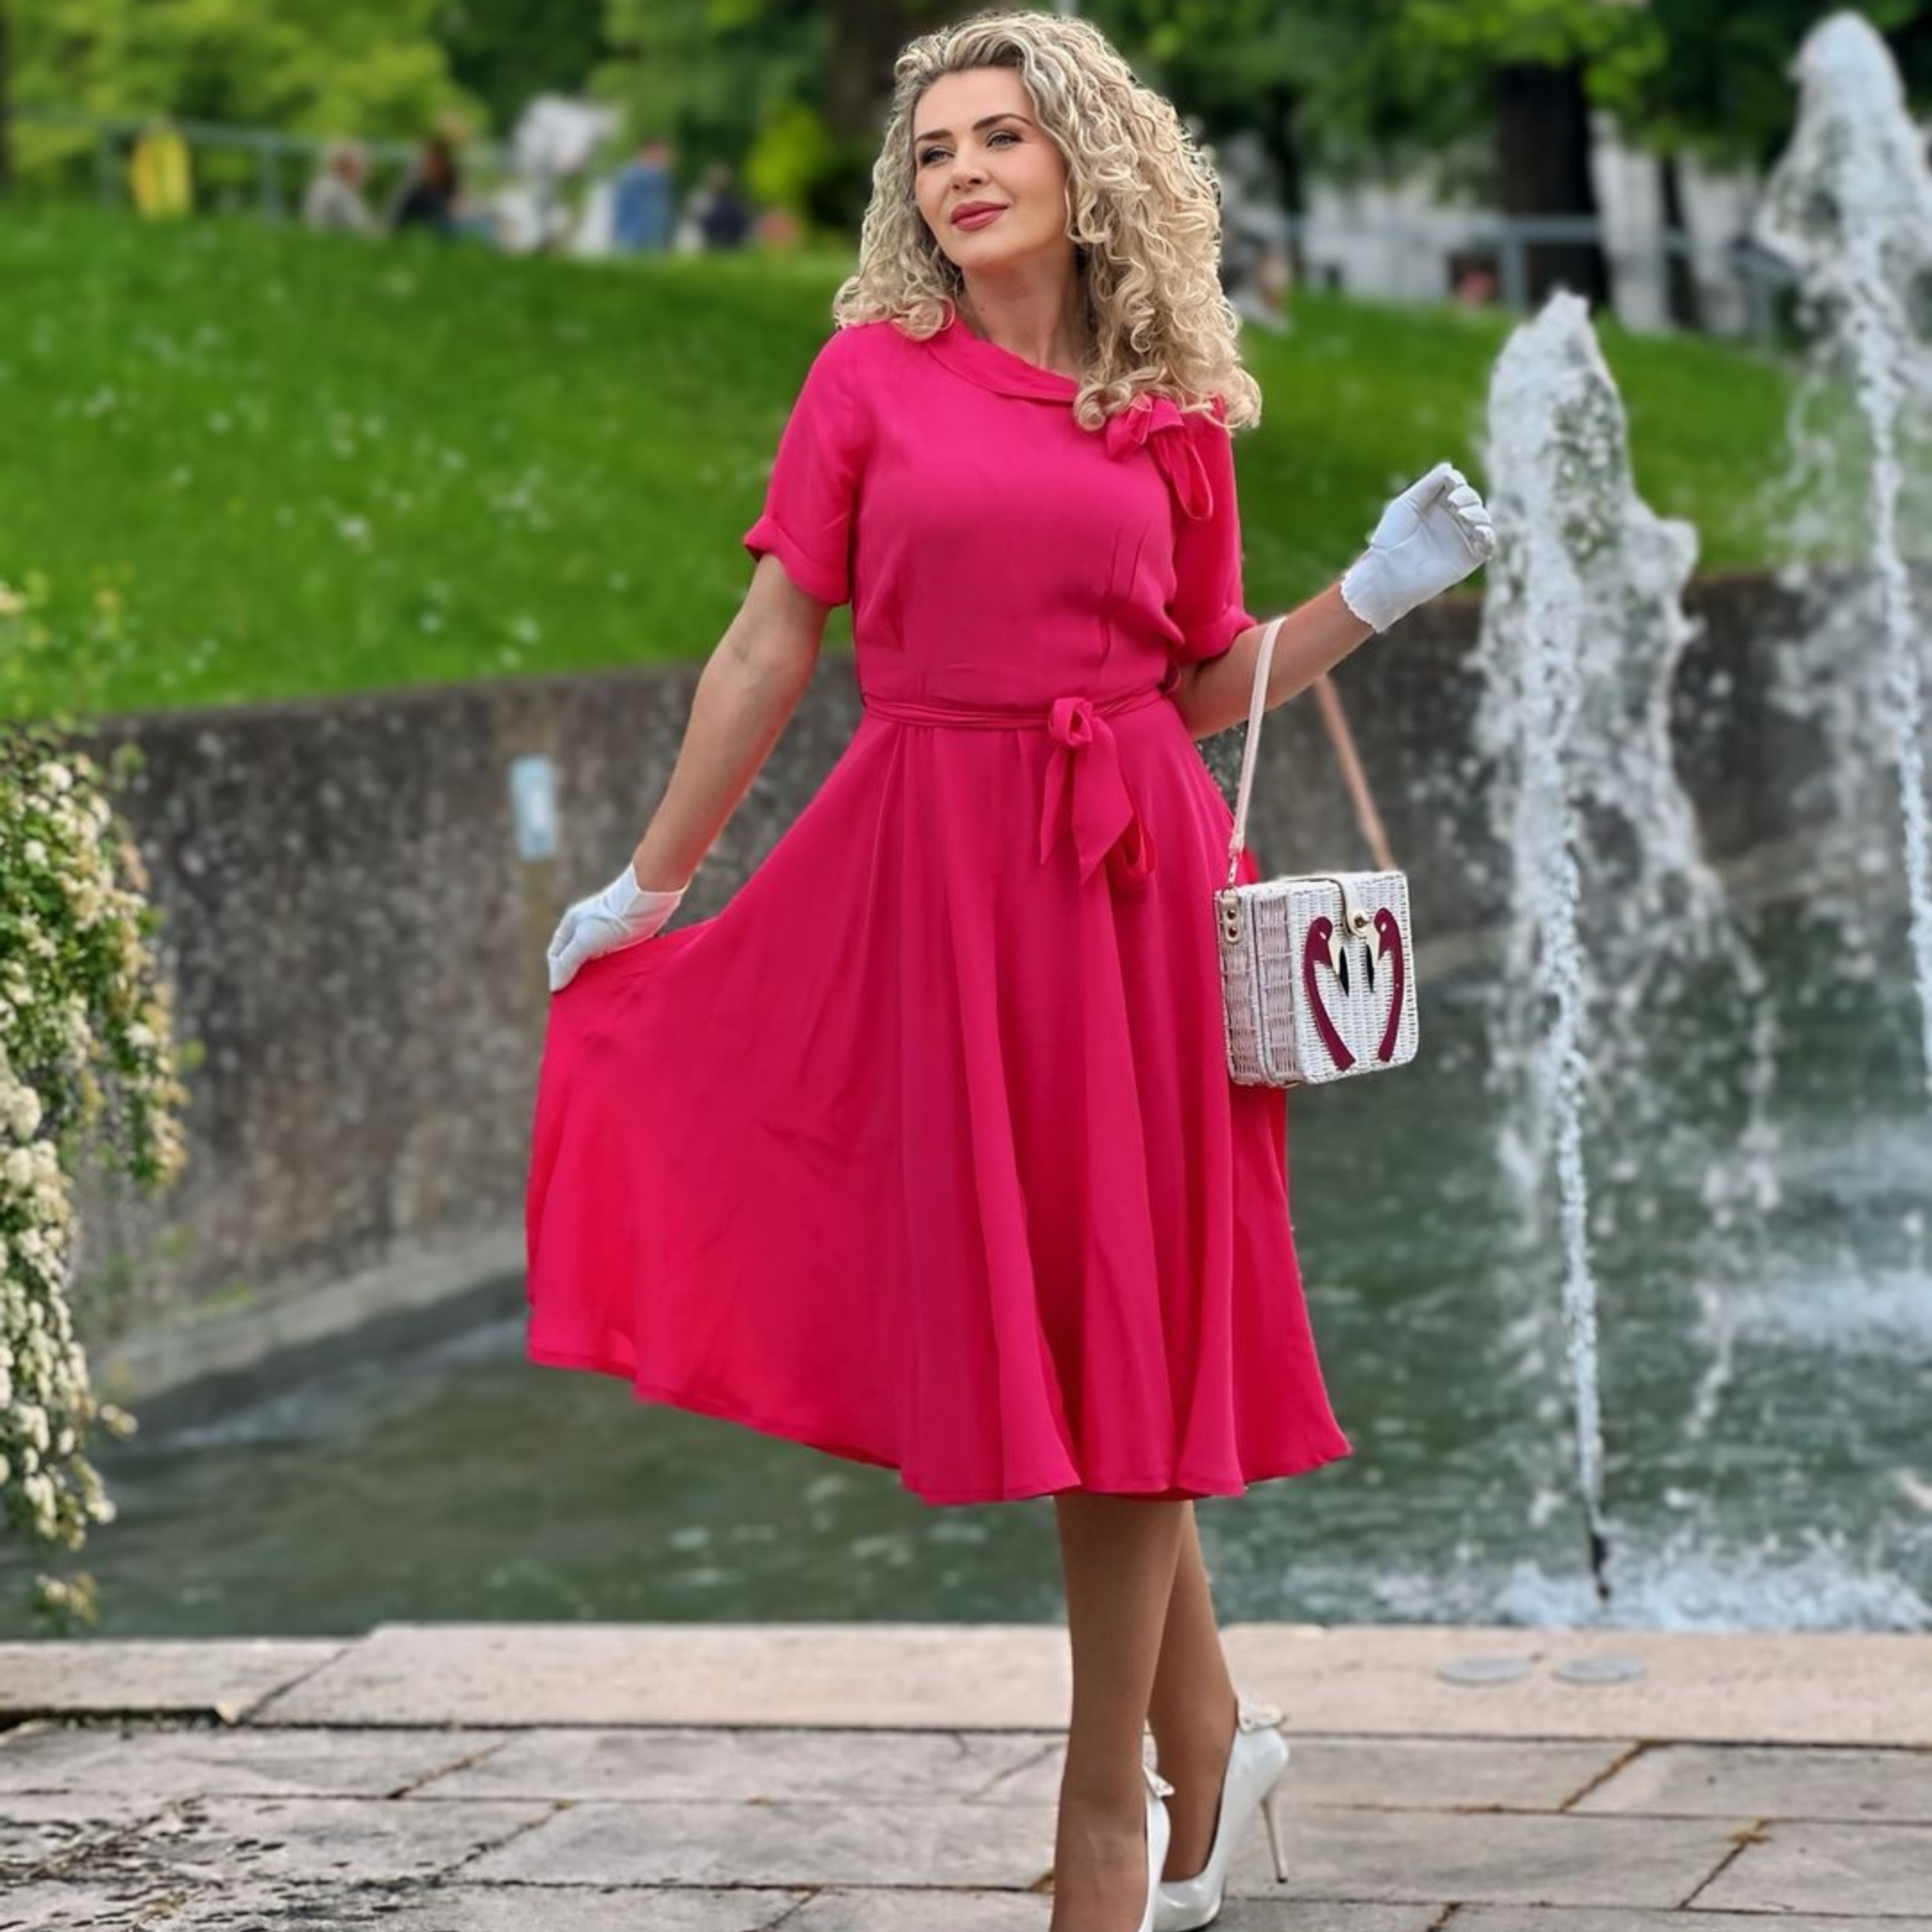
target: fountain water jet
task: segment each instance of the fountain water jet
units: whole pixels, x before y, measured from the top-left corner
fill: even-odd
[[[1812,28],[1793,67],[1802,94],[1793,139],[1772,173],[1755,226],[1757,238],[1797,269],[1807,319],[1820,327],[1819,380],[1846,371],[1871,443],[1866,502],[1882,639],[1878,664],[1843,659],[1846,624],[1822,627],[1787,656],[1787,702],[1818,718],[1827,732],[1832,768],[1839,775],[1842,817],[1851,774],[1865,767],[1867,746],[1889,735],[1902,824],[1910,941],[1918,1002],[1922,1074],[1932,1097],[1932,841],[1928,835],[1923,749],[1923,668],[1907,570],[1900,551],[1901,440],[1909,402],[1932,396],[1932,175],[1890,52],[1862,15],[1841,12]]]
[[[1677,664],[1694,629],[1680,601],[1698,548],[1690,525],[1655,517],[1634,493],[1623,409],[1578,298],[1560,292],[1506,344],[1491,378],[1488,466],[1499,536],[1473,666],[1484,685],[1476,730],[1496,840],[1509,867],[1509,923],[1491,1023],[1490,1077],[1506,1101],[1501,1153],[1533,1244],[1543,1211],[1542,1177],[1556,1169],[1564,1314],[1580,1481],[1599,1596],[1607,1596],[1597,1307],[1590,1236],[1649,1164],[1667,1176],[1695,1173],[1713,1232],[1733,1236],[1776,1200],[1769,1110],[1776,1071],[1776,1023],[1763,972],[1733,920],[1675,771],[1669,709]],[[1617,1187],[1593,1214],[1583,1122],[1588,1113]],[[1684,1015],[1714,977],[1742,1024],[1719,1027]],[[1733,1138],[1711,1127],[1712,1112],[1742,1093],[1745,1116]]]

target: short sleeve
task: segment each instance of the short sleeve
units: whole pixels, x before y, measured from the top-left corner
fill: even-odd
[[[1208,485],[1209,504],[1205,516],[1189,517],[1177,507],[1176,587],[1168,611],[1180,636],[1169,652],[1177,663],[1197,662],[1224,654],[1242,631],[1259,622],[1243,605],[1241,534],[1232,438],[1225,426],[1225,406],[1217,396],[1212,416],[1188,415],[1185,433],[1196,438],[1202,469]]]
[[[851,595],[850,554],[853,519],[862,466],[862,419],[851,372],[855,346],[850,329],[840,328],[823,344],[809,369],[779,441],[762,512],[741,540],[753,558],[776,552],[794,584],[828,606],[845,603]]]

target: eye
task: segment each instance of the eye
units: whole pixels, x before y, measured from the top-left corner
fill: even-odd
[[[1003,137],[1017,142],[1020,138],[1015,130],[1004,128],[996,128],[988,137],[988,144]],[[929,147],[919,155],[918,159],[920,165],[923,166],[933,157],[946,152],[943,148]]]

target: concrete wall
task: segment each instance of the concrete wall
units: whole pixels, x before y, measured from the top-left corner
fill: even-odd
[[[97,726],[90,749],[135,741],[147,762],[120,799],[152,870],[181,1034],[203,1043],[206,1062],[189,1075],[189,1164],[179,1187],[153,1204],[100,1179],[83,1189],[82,1331],[98,1341],[127,1326],[271,1302],[299,1313],[307,1292],[387,1267],[419,1269],[492,1235],[499,1257],[515,1254],[536,1065],[549,995],[543,951],[563,905],[613,877],[644,827],[682,737],[697,665],[435,688],[293,704],[118,718]],[[1475,636],[1475,600],[1452,596],[1425,609],[1341,667],[1335,677],[1412,895],[1424,975],[1451,962],[1450,933],[1486,916],[1480,803],[1464,766],[1476,689],[1459,670]],[[1777,772],[1802,752],[1761,699],[1767,643],[1790,619],[1783,594],[1754,579],[1703,584],[1695,601],[1709,627],[1688,656],[1678,719],[1685,770],[1719,853],[1793,831]],[[827,651],[803,704],[692,887],[676,923],[717,911],[818,786],[861,717],[849,651]],[[1249,837],[1267,873],[1370,865],[1312,699],[1275,709],[1266,719]],[[555,761],[554,854],[522,856],[509,794],[512,761],[539,753]],[[1203,753],[1232,802],[1242,740],[1237,728],[1204,744]],[[1703,701],[1717,672],[1723,702]]]

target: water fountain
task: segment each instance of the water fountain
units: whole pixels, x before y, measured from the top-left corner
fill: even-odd
[[[1696,1174],[1713,1228],[1734,1235],[1776,1200],[1769,1107],[1776,1068],[1776,1026],[1761,968],[1731,915],[1676,771],[1669,724],[1676,668],[1693,628],[1680,602],[1698,549],[1690,525],[1655,516],[1634,491],[1624,412],[1579,298],[1560,292],[1508,341],[1492,374],[1488,467],[1500,537],[1472,668],[1483,683],[1475,749],[1486,762],[1492,829],[1508,868],[1509,918],[1491,1027],[1490,1078],[1504,1103],[1501,1154],[1523,1218],[1525,1264],[1533,1270],[1545,1224],[1544,1176],[1556,1171],[1564,1317],[1581,1491],[1599,1596],[1608,1595],[1593,1231],[1632,1202],[1646,1208],[1645,1176]],[[1715,1028],[1700,1014],[1713,973],[1726,980],[1737,1025]],[[1601,1149],[1611,1191],[1593,1213],[1586,1139]],[[1728,1097],[1742,1094],[1743,1121],[1732,1125]]]
[[[1895,65],[1878,32],[1859,14],[1841,12],[1811,29],[1793,66],[1802,96],[1794,137],[1772,172],[1755,226],[1757,238],[1799,271],[1803,320],[1817,332],[1810,378],[1798,394],[1792,416],[1794,452],[1804,467],[1806,491],[1793,514],[1792,536],[1832,534],[1832,506],[1845,455],[1843,440],[1809,427],[1816,410],[1831,403],[1846,380],[1865,434],[1865,529],[1872,570],[1869,586],[1833,584],[1781,662],[1781,702],[1824,729],[1833,815],[1846,827],[1865,818],[1875,748],[1887,747],[1895,779],[1910,917],[1909,942],[1918,1001],[1922,1076],[1932,1096],[1932,842],[1928,838],[1923,736],[1923,649],[1900,542],[1911,405],[1932,400],[1932,173]],[[1858,859],[1874,870],[1880,858],[1868,843]]]

